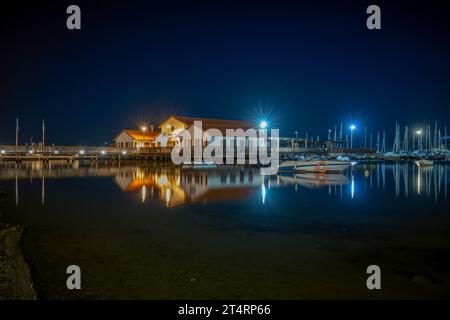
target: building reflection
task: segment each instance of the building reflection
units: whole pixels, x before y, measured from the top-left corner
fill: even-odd
[[[182,169],[176,167],[140,166],[121,166],[92,164],[68,163],[55,163],[31,162],[27,163],[0,163],[0,180],[14,180],[15,205],[19,207],[19,199],[24,200],[24,193],[20,194],[20,186],[28,180],[31,184],[34,178],[39,181],[41,206],[46,204],[46,182],[52,179],[76,177],[113,177],[114,182],[123,192],[137,195],[138,201],[145,203],[152,199],[156,199],[167,207],[174,207],[185,204],[223,202],[245,200],[253,197],[265,205],[270,197],[269,192],[272,188],[285,187],[292,187],[295,192],[302,188],[317,190],[326,188],[329,196],[337,196],[341,198],[358,199],[359,193],[370,193],[372,189],[390,193],[395,197],[426,197],[435,200],[447,197],[448,177],[449,165],[437,163],[432,167],[419,168],[412,164],[388,164],[384,163],[364,164],[344,174],[283,174],[272,176],[260,176],[258,168],[226,168],[206,170]]]
[[[151,197],[157,198],[168,207],[174,207],[182,204],[191,203],[205,203],[232,200],[249,197],[256,192],[258,187],[264,182],[264,178],[255,174],[254,170],[236,170],[219,172],[210,170],[184,170],[173,168],[168,168],[156,169],[136,167],[137,168],[122,168],[114,178],[115,183],[125,192],[130,193],[141,193],[141,199],[144,203],[149,189]]]

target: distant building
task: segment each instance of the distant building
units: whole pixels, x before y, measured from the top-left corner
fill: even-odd
[[[153,147],[158,145],[155,139],[160,133],[160,131],[152,131],[130,130],[123,130],[120,134],[115,137],[114,140],[116,146],[122,148],[134,148]]]
[[[212,128],[217,129],[225,136],[226,134],[226,129],[243,129],[244,131],[251,128],[256,129],[256,127],[254,123],[248,121],[202,118],[177,116],[172,116],[160,124],[161,135],[156,138],[158,145],[165,146],[173,146],[180,143],[179,136],[185,130],[189,130],[192,136],[193,134],[194,121],[202,121],[202,130],[205,131]]]
[[[181,143],[181,135],[184,130],[188,131],[193,135],[194,121],[202,121],[202,130],[215,129],[219,130],[224,137],[226,134],[226,129],[243,129],[244,131],[248,129],[256,129],[256,125],[250,121],[230,120],[190,117],[176,116],[171,116],[159,125],[160,131],[150,131],[146,132],[138,130],[123,130],[114,140],[116,146],[122,148],[164,147],[172,147]],[[183,143],[192,143],[192,141],[186,141]],[[204,146],[207,143],[203,141],[201,142]]]

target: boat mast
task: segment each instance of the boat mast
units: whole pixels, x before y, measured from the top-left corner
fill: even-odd
[[[365,127],[364,136],[364,149],[368,148],[367,147],[367,142],[366,144],[367,138],[366,140],[367,132],[367,127]]]
[[[448,150],[447,147],[447,138],[448,140],[447,135],[447,127],[445,124],[444,131],[444,138],[445,136],[444,140],[444,144],[446,152]]]
[[[408,126],[405,126],[404,140],[403,143],[403,150],[401,151],[405,152],[408,152],[409,147],[408,142]]]
[[[434,137],[433,138],[433,148],[436,148],[434,149],[438,148],[437,133],[437,121],[435,121]]]
[[[377,153],[380,153],[380,135],[378,130],[377,135],[376,150]]]
[[[16,148],[19,144],[19,120],[17,116],[16,121]]]
[[[44,150],[45,142],[45,120],[42,120],[42,151]]]

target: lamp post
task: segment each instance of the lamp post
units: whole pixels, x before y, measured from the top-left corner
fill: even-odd
[[[421,138],[422,130],[420,129],[416,131],[416,133],[418,137],[418,147],[420,151],[422,148],[422,140]]]
[[[353,123],[350,127],[351,132],[350,143],[350,148],[353,149],[353,132],[356,128],[356,127]]]
[[[141,131],[142,129],[143,135],[142,140],[144,141],[142,142],[141,143],[141,147],[144,147],[145,133],[147,131],[147,127],[146,126],[142,126]]]

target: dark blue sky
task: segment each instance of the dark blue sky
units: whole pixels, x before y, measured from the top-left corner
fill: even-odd
[[[393,131],[395,121],[414,127],[423,122],[433,123],[437,119],[444,125],[449,120],[450,72],[449,20],[444,5],[436,1],[416,3],[409,1],[374,2],[370,1],[292,1],[288,2],[238,1],[157,1],[39,1],[32,5],[19,4],[15,7],[2,7],[0,65],[2,84],[0,88],[0,144],[14,144],[15,116],[20,118],[21,142],[40,139],[40,124],[43,118],[47,123],[47,143],[64,144],[100,144],[111,141],[115,134],[123,128],[135,128],[144,122],[156,124],[170,114],[256,120],[266,116],[286,136],[297,130],[303,137],[305,130],[311,135],[325,137],[327,132],[342,121],[346,127],[353,119],[362,131],[364,126],[375,133],[385,128],[389,134]],[[374,3],[380,5],[382,12],[382,31],[369,31],[366,27],[366,7]],[[66,30],[66,7],[71,4],[79,4],[82,11],[82,31]]]

